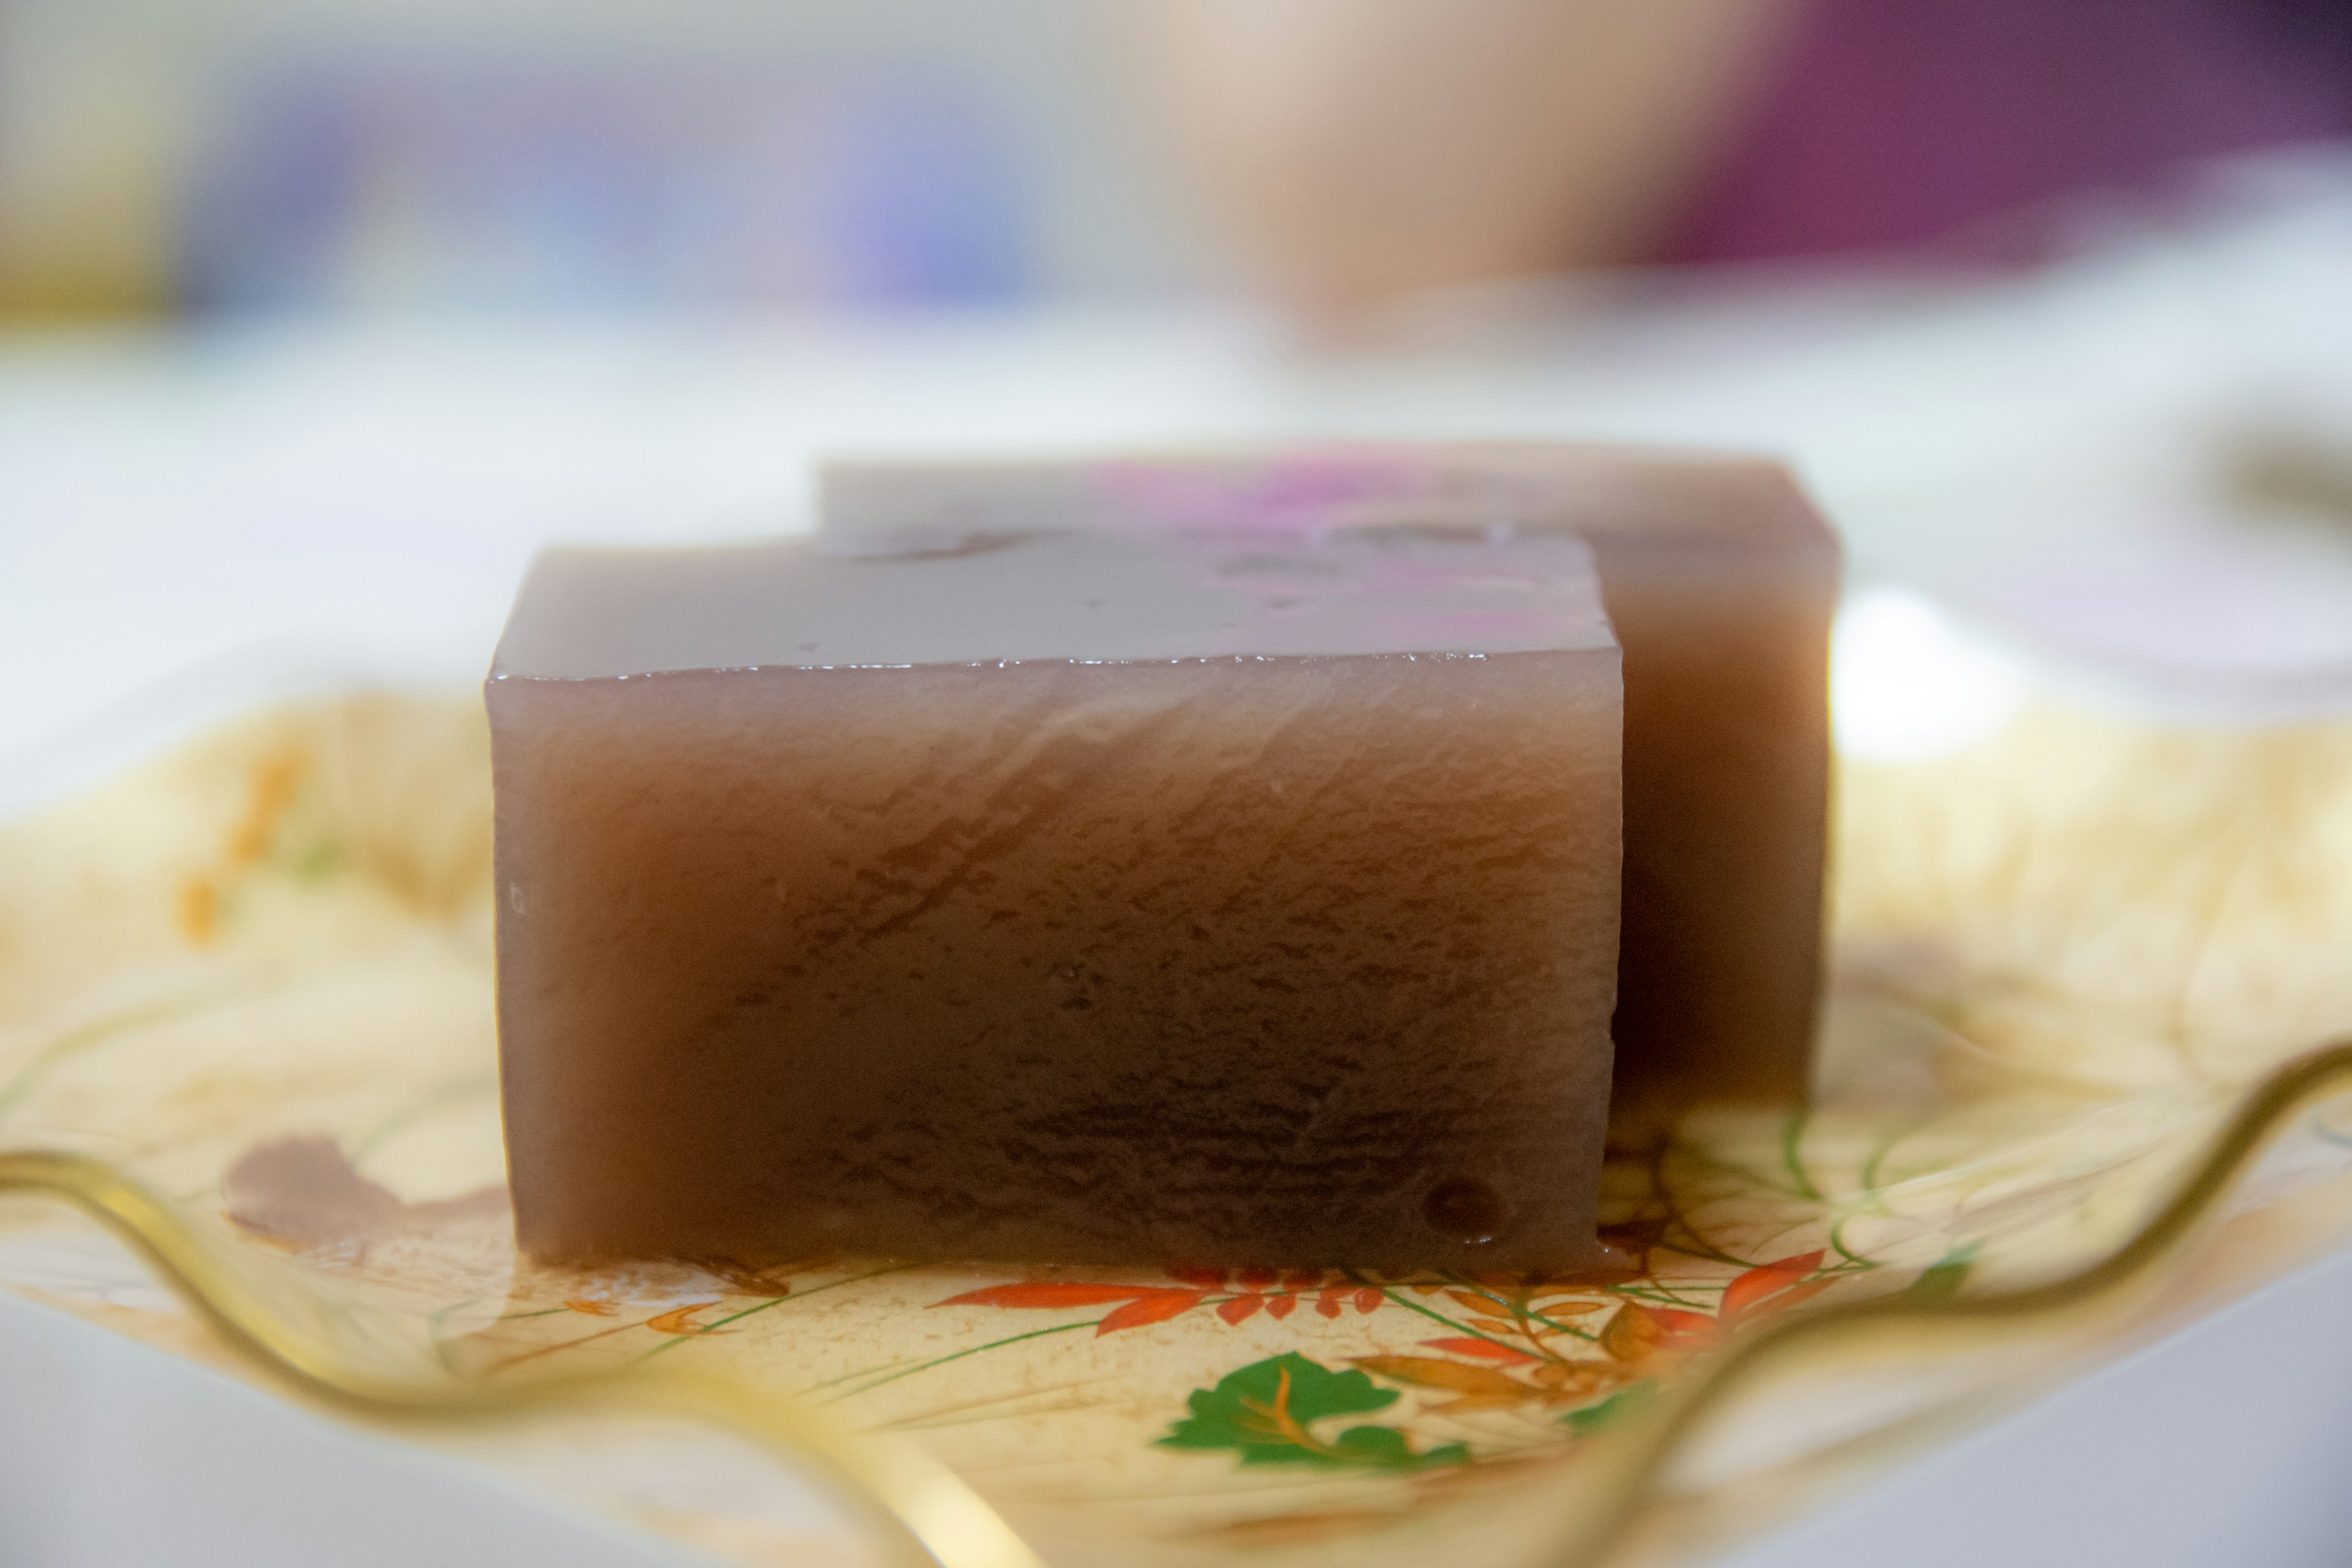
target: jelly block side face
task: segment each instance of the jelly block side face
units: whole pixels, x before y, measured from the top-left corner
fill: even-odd
[[[520,1241],[539,1256],[781,1254],[837,1249],[921,1258],[1554,1268],[1593,1260],[1593,1199],[1609,1089],[1620,861],[1620,685],[1616,651],[685,672],[622,680],[493,680],[489,689],[498,787],[501,1044],[511,1173]]]
[[[1483,479],[1535,484],[1522,500],[1534,525],[1579,531],[1591,542],[1625,670],[1625,854],[1615,1093],[1627,1127],[1659,1123],[1696,1100],[1803,1102],[1809,1096],[1821,983],[1830,795],[1829,645],[1843,571],[1839,542],[1783,468],[1769,461],[1503,443],[1426,449],[1457,490],[1475,490]]]
[[[1598,540],[1608,599],[1626,661],[1625,842],[1616,1093],[1642,1119],[1706,1098],[1801,1103],[1808,1097],[1822,967],[1823,868],[1827,848],[1830,771],[1827,654],[1839,581],[1834,547],[1794,547],[1627,533]]]

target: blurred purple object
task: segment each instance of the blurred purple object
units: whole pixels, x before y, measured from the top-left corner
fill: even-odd
[[[2080,192],[2141,186],[2182,162],[2352,131],[2352,58],[2345,5],[2315,0],[1816,0],[1790,36],[1748,123],[1667,251],[1677,261],[1726,261],[1937,247],[1971,260],[2031,260],[2061,237],[2038,231],[2029,215]]]
[[[363,58],[283,57],[253,79],[195,151],[175,226],[182,302],[194,311],[341,308],[540,307],[614,310],[757,306],[909,308],[1003,303],[1035,289],[1029,195],[1006,120],[966,84],[882,58],[779,70],[704,62],[601,64],[561,58]]]

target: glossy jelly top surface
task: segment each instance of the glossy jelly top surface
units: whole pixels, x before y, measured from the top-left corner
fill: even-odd
[[[593,679],[700,668],[886,667],[1053,660],[1117,663],[1217,658],[1511,653],[1610,648],[1614,645],[1586,545],[1566,536],[1422,532],[1398,528],[1336,531],[1090,530],[969,535],[943,549],[908,545],[838,554],[808,539],[699,550],[550,549],[527,576],[498,650],[494,678]]]

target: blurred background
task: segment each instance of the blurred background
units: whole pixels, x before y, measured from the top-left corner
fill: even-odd
[[[2024,261],[2063,243],[2049,205],[2087,192],[2161,199],[2181,162],[2340,133],[2352,122],[2352,14],[2337,0],[1680,0],[1633,8],[1585,0],[528,0],[492,8],[438,0],[10,0],[0,20],[0,304],[15,318],[407,310],[914,310],[1156,298],[1241,282],[1312,311],[1365,310],[1422,289],[1590,266],[1904,253]]]
[[[1974,636],[2200,711],[2281,713],[2336,703],[2352,652],[2352,0],[0,0],[0,771],[20,799],[86,772],[117,735],[306,680],[469,679],[481,668],[523,561],[546,538],[708,539],[805,527],[813,454],[1002,451],[1314,436],[1596,437],[1768,448],[1794,460],[1852,541],[1874,657],[1845,661],[1851,741],[1878,689],[1914,729],[1928,675],[1983,709],[1994,664],[1921,666]]]
[[[1051,297],[1164,289],[1185,277],[1178,221],[1156,189],[1113,70],[1100,9],[1055,0],[993,0],[972,5],[848,0],[457,4],[449,0],[14,0],[1,14],[0,296],[16,315],[171,315],[405,310],[895,310],[1017,304]]]

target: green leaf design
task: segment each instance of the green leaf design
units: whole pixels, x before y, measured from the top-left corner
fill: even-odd
[[[290,868],[293,877],[302,884],[315,884],[328,880],[344,870],[346,858],[341,846],[331,839],[321,839],[293,858]]]
[[[1361,1371],[1335,1372],[1295,1352],[1256,1362],[1223,1377],[1213,1389],[1195,1390],[1189,1397],[1190,1416],[1176,1423],[1159,1446],[1182,1449],[1237,1449],[1243,1465],[1282,1463],[1405,1469],[1469,1462],[1469,1448],[1458,1442],[1415,1453],[1403,1432],[1382,1425],[1359,1425],[1327,1439],[1311,1430],[1315,1423],[1333,1416],[1370,1413],[1395,1403],[1398,1393],[1379,1388]]]
[[[1659,1384],[1654,1378],[1645,1378],[1622,1389],[1604,1399],[1570,1413],[1561,1417],[1561,1424],[1567,1426],[1577,1436],[1590,1436],[1640,1413],[1654,1402],[1659,1392]]]
[[[1973,1263],[1976,1245],[1970,1244],[1956,1249],[1920,1274],[1908,1289],[1907,1294],[1915,1300],[1938,1302],[1952,1300],[1961,1289]]]

